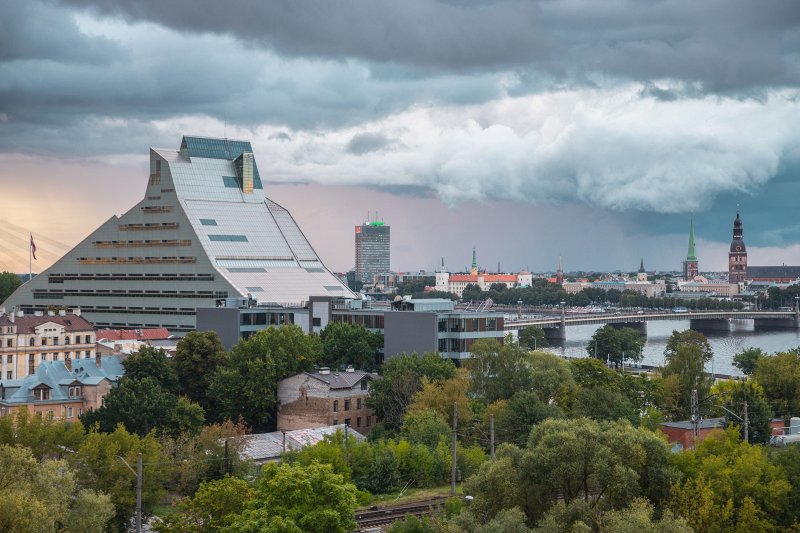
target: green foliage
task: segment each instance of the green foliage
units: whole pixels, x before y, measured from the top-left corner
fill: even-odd
[[[774,413],[778,416],[786,419],[800,412],[800,355],[795,351],[789,351],[759,358],[754,372],[752,376],[753,380],[763,387],[767,399]]]
[[[178,501],[173,505],[172,513],[156,525],[155,530],[161,533],[212,533],[229,526],[255,499],[255,490],[244,480],[233,477],[227,477],[202,483],[192,498],[185,498]]]
[[[728,417],[730,412],[736,413],[739,417],[744,418],[744,402],[748,403],[748,416],[749,422],[748,439],[751,444],[759,443],[764,444],[768,443],[771,435],[770,422],[772,418],[772,411],[767,401],[762,387],[750,380],[744,382],[728,380],[719,382],[711,388],[711,393],[717,395],[714,402],[723,406],[728,410],[717,408],[716,416]],[[743,438],[744,434],[742,420],[732,419],[731,423],[739,426]]]
[[[587,419],[559,420],[551,419],[534,426],[525,450],[505,444],[498,449],[495,461],[483,465],[478,473],[466,482],[464,492],[475,496],[472,506],[474,516],[494,517],[500,510],[516,506],[524,511],[530,522],[535,522],[555,503],[556,493],[560,492],[567,503],[580,498],[591,508],[623,509],[633,497],[642,496],[654,501],[661,501],[666,495],[674,476],[668,461],[669,451],[665,441],[649,431],[635,428],[625,421],[599,422]]]
[[[320,334],[323,349],[320,363],[331,368],[339,368],[350,364],[357,369],[372,370],[377,368],[377,358],[380,350],[383,346],[383,334],[369,331],[361,325],[331,322]]]
[[[166,392],[172,395],[177,395],[180,391],[180,386],[176,372],[163,349],[149,346],[143,346],[138,350],[127,357],[122,363],[125,370],[125,377],[129,380],[142,380],[148,378],[153,380]]]
[[[190,332],[178,342],[176,352],[172,362],[182,393],[195,402],[208,411],[211,406],[208,391],[212,377],[217,368],[225,364],[227,359],[227,354],[216,332],[209,331],[205,332]]]
[[[578,393],[573,411],[574,415],[593,419],[610,421],[622,419],[636,425],[639,419],[638,411],[621,392],[601,387],[584,388]]]
[[[129,432],[120,424],[113,433],[90,432],[73,457],[80,468],[77,473],[80,484],[108,494],[115,508],[115,515],[111,524],[113,531],[125,531],[134,513],[136,500],[136,477],[118,457],[123,458],[135,469],[138,453],[142,453],[143,467],[142,508],[144,517],[148,516],[161,497],[165,483],[170,475],[170,462],[166,460],[158,441],[152,433],[144,438]]]
[[[422,387],[413,397],[412,403],[408,407],[407,413],[413,413],[426,410],[432,410],[440,414],[443,418],[453,420],[454,405],[457,405],[458,422],[463,425],[471,423],[473,419],[472,403],[468,395],[470,384],[470,380],[466,370],[462,368],[457,370],[454,377],[440,382],[430,380],[426,377],[422,377]]]
[[[548,346],[544,331],[544,329],[533,326],[529,326],[519,332],[519,345],[524,348],[531,350],[532,349],[540,349]]]
[[[419,518],[412,515],[400,521],[394,522],[387,531],[387,533],[436,533],[437,529],[432,525],[429,519],[425,518]]]
[[[357,502],[355,486],[347,482],[328,465],[314,464],[303,466],[284,463],[280,465],[270,464],[263,466],[256,490],[256,495],[244,512],[234,518],[227,530],[243,533],[269,531],[292,531],[312,533],[345,533],[356,528],[354,514]]]
[[[88,490],[77,490],[75,475],[64,460],[46,460],[38,462],[28,448],[0,445],[0,491],[3,500],[0,506],[0,531],[41,532],[102,532],[114,513],[108,496]]]
[[[748,376],[754,372],[761,357],[767,355],[759,348],[748,348],[734,355],[733,360],[733,365],[737,367],[744,374]]]
[[[410,295],[415,295],[424,292],[426,286],[431,287],[435,285],[435,276],[428,276],[421,278],[399,283],[396,286],[396,293],[401,296]]]
[[[776,517],[784,515],[791,487],[780,469],[768,461],[766,453],[762,448],[742,442],[736,429],[731,428],[723,432],[712,433],[697,446],[695,451],[688,451],[673,458],[673,462],[683,475],[684,480],[673,487],[669,503],[670,508],[689,523],[695,531],[721,532],[728,531],[772,531],[777,524]]]
[[[184,431],[198,432],[202,426],[204,415],[202,408],[184,398],[179,398],[160,385],[159,380],[151,376],[138,378],[125,375],[120,381],[104,398],[103,406],[98,409],[85,412],[80,420],[88,427],[97,426],[101,431],[110,432],[122,423],[127,430],[143,436],[154,430],[171,434],[178,434]]]
[[[788,500],[781,517],[781,523],[786,524],[800,524],[800,446],[795,445],[791,445],[784,448],[779,448],[771,449],[769,458],[771,463],[778,466],[782,471],[791,488],[788,496]]]
[[[530,354],[530,360],[532,388],[542,402],[549,404],[553,402],[562,407],[568,406],[575,391],[575,384],[569,363],[560,357],[549,352],[535,351]]]
[[[17,411],[13,416],[0,416],[0,445],[21,446],[28,448],[37,460],[41,460],[45,458],[63,458],[68,457],[70,453],[78,448],[85,438],[84,428],[80,422],[67,422],[48,420],[39,413],[34,414],[25,409]]]
[[[645,341],[644,337],[634,329],[625,327],[618,329],[611,325],[606,325],[595,331],[587,346],[586,350],[590,357],[595,357],[602,360],[608,360],[618,366],[625,360],[640,361],[642,357],[641,351]]]
[[[636,498],[627,509],[609,511],[598,518],[599,530],[617,533],[693,533],[686,520],[676,517],[667,509],[659,519],[654,521],[654,506],[644,498]]]
[[[21,278],[12,272],[4,271],[0,273],[0,303],[6,300],[22,283]]]
[[[521,447],[525,446],[532,428],[537,424],[549,418],[564,418],[564,412],[556,405],[542,402],[534,391],[518,391],[506,402],[499,402],[496,406],[495,413],[495,438],[497,443],[509,442]]]
[[[455,377],[455,365],[448,359],[443,359],[436,351],[419,357],[415,354],[400,354],[391,358],[385,362],[382,368],[382,379],[372,381],[367,405],[371,408],[386,430],[392,432],[400,428],[405,412],[413,397],[422,387],[422,378],[426,377],[433,381],[441,381]]]
[[[423,444],[431,448],[435,447],[443,438],[447,438],[452,430],[449,424],[440,413],[431,409],[425,409],[414,413],[410,413],[405,416],[400,431],[401,437],[414,444]]]
[[[532,530],[526,525],[526,516],[520,509],[516,507],[500,510],[495,517],[485,522],[482,517],[479,521],[474,515],[466,512],[459,515],[452,522],[463,531],[467,533],[527,533]]]
[[[678,355],[679,349],[683,346],[694,346],[698,348],[701,356],[704,363],[710,361],[713,356],[713,351],[705,335],[695,330],[688,329],[681,332],[674,330],[666,344],[664,354],[668,363],[674,357]]]
[[[663,380],[665,410],[673,420],[685,420],[690,416],[692,390],[697,390],[699,399],[708,398],[712,380],[704,371],[705,359],[701,346],[695,343],[686,343],[678,346],[674,354],[669,357],[667,363],[661,372]]]
[[[515,391],[529,389],[533,386],[531,366],[531,358],[526,349],[511,342],[501,343],[494,339],[480,339],[473,344],[470,358],[464,361],[464,365],[469,371],[472,392],[479,398],[488,403],[510,398]]]
[[[231,352],[226,365],[218,368],[211,379],[209,396],[213,401],[213,419],[220,421],[227,419],[237,420],[241,417],[254,431],[269,430],[274,421],[277,404],[276,392],[278,381],[303,371],[311,370],[322,353],[322,345],[318,336],[305,334],[297,325],[265,329],[238,343]]]

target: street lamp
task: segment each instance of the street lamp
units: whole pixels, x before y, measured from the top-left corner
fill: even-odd
[[[517,305],[518,303],[518,319],[522,320],[521,319],[522,306],[523,302],[522,300],[518,300]]]
[[[137,478],[136,509],[136,524],[135,529],[136,533],[140,533],[142,525],[142,514],[141,510],[142,506],[142,455],[140,452],[137,457],[137,470],[134,470],[123,457],[118,455],[117,458],[121,460],[125,465]]]

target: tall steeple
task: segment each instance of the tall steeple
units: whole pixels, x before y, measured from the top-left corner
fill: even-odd
[[[686,259],[683,264],[684,268],[684,278],[687,282],[693,280],[699,273],[698,260],[696,254],[693,221],[693,216],[690,219],[690,229],[688,249]]]
[[[477,275],[478,269],[477,261],[476,256],[476,250],[475,246],[473,246],[472,257],[471,274],[473,275]]]
[[[558,263],[556,277],[556,283],[560,285],[563,284],[564,278],[563,271],[562,258],[559,254]]]
[[[637,275],[637,281],[642,282],[646,282],[647,280],[647,276],[643,263],[643,257],[640,262],[640,266]]]
[[[641,258],[640,265],[640,267],[638,271],[640,273],[644,273],[645,271],[643,264],[643,258]]]
[[[744,281],[747,276],[747,253],[745,244],[743,240],[743,225],[737,205],[737,213],[733,225],[733,237],[729,251],[729,283],[736,283]]]

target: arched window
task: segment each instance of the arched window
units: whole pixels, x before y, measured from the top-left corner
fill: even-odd
[[[31,346],[35,346],[35,338],[33,337],[31,337],[29,341],[29,345]]]

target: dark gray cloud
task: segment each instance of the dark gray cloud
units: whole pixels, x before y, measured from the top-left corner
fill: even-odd
[[[345,0],[333,3],[310,0],[251,1],[237,3],[235,8],[217,0],[191,0],[164,2],[160,0],[61,0],[64,4],[134,21],[150,21],[180,30],[232,35],[255,46],[267,47],[289,55],[344,59],[357,58],[372,62],[398,63],[433,69],[484,69],[535,66],[567,81],[583,82],[587,72],[644,80],[668,77],[701,82],[708,91],[744,90],[771,85],[796,85],[800,80],[797,53],[800,48],[800,11],[795,0],[760,2],[749,0],[688,0],[658,1],[622,0],[602,3],[594,0],[462,2],[427,0]]]
[[[361,155],[372,152],[376,152],[385,149],[391,145],[391,140],[382,134],[378,133],[371,133],[367,132],[354,135],[347,144],[346,149],[347,152],[355,155]]]

